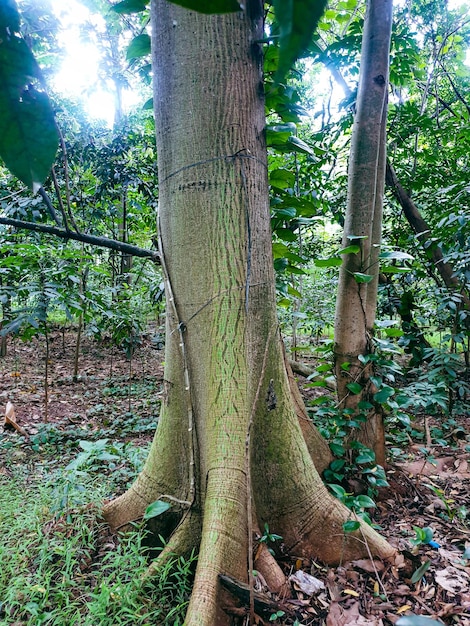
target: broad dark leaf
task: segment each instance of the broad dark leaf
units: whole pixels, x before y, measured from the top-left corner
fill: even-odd
[[[149,55],[151,51],[151,40],[149,34],[142,34],[137,36],[132,40],[127,49],[126,56],[127,60],[131,60],[137,58]]]
[[[170,0],[170,2],[194,11],[207,14],[220,14],[240,11],[241,7],[237,0]]]
[[[418,582],[429,568],[431,564],[431,560],[427,560],[414,572],[411,578],[411,582],[414,584]]]
[[[351,382],[346,385],[349,390],[354,394],[360,394],[363,388],[359,383],[355,382]]]
[[[15,0],[1,0],[0,5],[0,31],[8,27],[10,33],[19,32],[20,26],[20,19]]]
[[[157,500],[152,503],[147,507],[143,517],[146,520],[156,517],[162,514],[171,508],[171,504],[165,501]]]
[[[142,110],[152,110],[153,108],[153,97],[147,100],[142,107]]]
[[[35,82],[40,73],[34,57],[23,40],[15,36],[7,36],[0,40],[0,83],[2,87],[0,94],[0,155],[11,172],[32,189],[36,190],[46,178],[54,161],[58,145],[58,136],[51,105],[46,94],[34,88],[31,83]]]
[[[112,6],[112,10],[119,14],[129,14],[141,12],[145,10],[150,0],[124,0]]]
[[[325,9],[327,0],[274,0],[273,3],[276,17],[280,30],[280,52],[278,69],[276,75],[276,82],[280,82],[292,66],[309,44],[313,33]]]
[[[372,281],[373,277],[374,276],[366,274],[359,272],[355,272],[353,275],[356,282],[359,283],[368,283]]]
[[[375,402],[377,402],[381,404],[386,402],[394,393],[394,389],[388,386],[385,386],[385,387],[376,393],[375,393],[373,397]]]
[[[316,267],[337,267],[342,265],[343,261],[340,257],[331,257],[327,259],[314,259],[314,263]]]

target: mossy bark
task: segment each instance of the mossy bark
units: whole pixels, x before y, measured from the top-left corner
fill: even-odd
[[[369,526],[357,534],[345,536],[341,526],[351,513],[327,493],[311,460],[318,444],[324,464],[324,445],[306,428],[308,447],[298,419],[304,414],[298,397],[293,401],[276,314],[268,191],[260,43],[263,35],[262,4],[250,1],[240,13],[212,16],[194,13],[162,0],[152,1],[154,88],[159,176],[159,222],[162,258],[167,284],[167,351],[165,357],[165,381],[168,391],[160,423],[143,473],[127,493],[106,507],[105,516],[115,526],[142,514],[146,505],[159,497],[175,504],[168,529],[177,526],[171,540],[174,552],[187,551],[191,534],[200,555],[185,625],[211,626],[229,624],[228,616],[221,610],[219,574],[225,574],[247,582],[253,518],[282,536],[286,547],[293,552],[333,563],[368,552],[388,557],[394,550]],[[156,531],[164,526],[166,514],[157,519]]]

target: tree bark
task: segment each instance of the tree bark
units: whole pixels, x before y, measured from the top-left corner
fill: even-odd
[[[371,351],[371,334],[375,317],[377,283],[378,279],[378,253],[381,235],[381,221],[385,167],[385,130],[387,106],[392,9],[392,0],[369,0],[364,28],[360,76],[348,174],[348,198],[342,247],[357,246],[360,252],[345,253],[340,271],[335,319],[335,364],[339,402],[342,408],[351,409],[356,416],[361,413],[360,402],[371,399],[374,389],[370,382],[371,367],[369,362],[365,367],[358,357],[368,355]],[[379,406],[368,412],[365,424],[351,436],[374,450],[377,462],[381,464],[385,463],[385,447],[381,412]],[[362,386],[361,393],[353,393],[347,385],[354,382]]]
[[[154,91],[159,179],[159,207],[160,255],[165,276],[168,313],[164,379],[167,387],[160,423],[144,470],[130,490],[105,507],[105,516],[113,527],[140,517],[148,504],[159,498],[172,503],[172,510],[153,521],[154,532],[175,530],[170,540],[171,550],[177,554],[199,546],[199,559],[185,625],[222,626],[230,621],[221,609],[220,573],[249,584],[251,578],[252,520],[282,536],[287,551],[333,563],[370,552],[383,556],[393,555],[393,549],[368,525],[355,533],[345,535],[341,525],[352,514],[328,493],[315,468],[292,398],[277,321],[269,211],[262,73],[263,3],[251,0],[240,13],[212,16],[198,14],[161,0],[152,0]]]

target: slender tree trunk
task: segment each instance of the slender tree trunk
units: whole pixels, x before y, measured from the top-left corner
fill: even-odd
[[[3,295],[3,301],[1,305],[2,314],[2,318],[0,322],[0,330],[9,323],[11,315],[11,299],[10,295],[7,289]],[[7,356],[8,336],[4,334],[0,336],[0,358],[3,358]],[[3,288],[4,286],[3,282],[3,278],[4,277],[0,276],[0,287]]]
[[[11,300],[8,294],[5,294],[5,299],[2,305],[2,319],[0,322],[0,330],[9,323],[11,315]],[[5,334],[0,336],[0,358],[3,358],[7,356],[8,335]]]
[[[145,468],[131,489],[105,508],[105,515],[113,527],[140,517],[149,503],[159,498],[172,504],[169,514],[155,519],[152,530],[171,535],[167,549],[179,554],[199,546],[198,566],[185,625],[222,626],[230,621],[221,608],[222,591],[217,577],[223,573],[247,583],[252,566],[252,520],[281,535],[287,551],[333,563],[368,552],[388,557],[394,550],[366,525],[356,535],[343,533],[342,525],[351,513],[328,494],[317,472],[299,422],[300,409],[293,400],[276,315],[267,176],[261,49],[258,41],[263,38],[262,2],[250,1],[240,13],[212,16],[194,13],[162,0],[152,1],[154,92],[159,174],[159,214],[160,252],[165,276],[168,317],[164,375],[166,391],[159,425]]]
[[[360,403],[371,399],[374,389],[370,382],[371,364],[360,360],[371,352],[371,334],[375,317],[377,283],[378,279],[378,247],[380,243],[383,193],[385,170],[385,126],[386,122],[392,13],[392,0],[369,0],[364,28],[360,78],[349,165],[348,199],[342,247],[356,246],[355,251],[344,254],[340,272],[335,320],[335,361],[338,395],[341,407],[352,410],[356,418],[365,412]],[[385,460],[385,451],[382,418],[379,407],[375,407],[368,412],[366,422],[352,437],[367,445],[375,451],[377,463],[383,464]],[[354,387],[351,383],[361,384],[362,391],[358,393]]]

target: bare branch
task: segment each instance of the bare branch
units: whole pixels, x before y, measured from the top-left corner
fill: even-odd
[[[69,231],[59,228],[42,224],[2,217],[0,217],[0,225],[7,225],[15,228],[50,234],[66,240],[70,239],[96,246],[110,249],[142,258],[149,258],[154,262],[160,264],[160,257],[157,251],[147,249],[136,246],[104,237]]]

